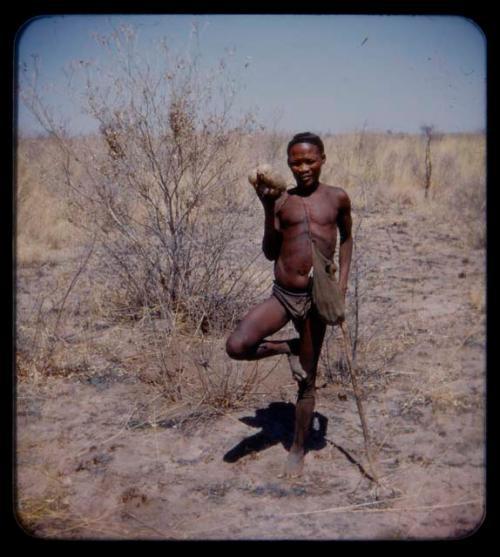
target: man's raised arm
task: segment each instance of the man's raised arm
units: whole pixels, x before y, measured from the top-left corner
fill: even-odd
[[[350,267],[352,256],[353,240],[351,232],[352,228],[351,207],[350,199],[343,190],[340,195],[338,216],[337,217],[337,224],[340,235],[339,260],[339,285],[344,296],[346,295]]]
[[[280,252],[282,239],[282,234],[279,228],[279,222],[276,216],[276,199],[263,196],[259,196],[265,211],[264,236],[262,243],[262,249],[265,256],[268,260],[276,260],[278,257]]]

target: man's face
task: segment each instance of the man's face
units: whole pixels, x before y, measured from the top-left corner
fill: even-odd
[[[297,182],[298,186],[307,188],[313,186],[318,182],[321,171],[321,168],[325,161],[326,157],[322,154],[316,145],[308,143],[298,143],[291,147],[288,157],[288,164]]]

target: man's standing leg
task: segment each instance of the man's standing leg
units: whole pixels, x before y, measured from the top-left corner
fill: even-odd
[[[314,309],[312,309],[300,328],[300,341],[299,348],[301,365],[307,374],[307,378],[299,382],[298,394],[295,411],[295,424],[294,437],[285,468],[285,475],[289,477],[299,476],[302,472],[304,462],[305,446],[310,430],[315,404],[316,373],[326,328]]]

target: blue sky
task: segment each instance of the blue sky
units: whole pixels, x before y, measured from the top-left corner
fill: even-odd
[[[112,27],[124,22],[138,27],[140,49],[150,53],[152,42],[164,36],[174,48],[185,48],[193,20],[201,26],[200,40],[205,63],[216,62],[229,48],[234,50],[233,63],[242,86],[238,99],[239,109],[258,109],[260,121],[286,132],[306,131],[338,133],[362,129],[419,132],[421,125],[432,125],[444,132],[475,131],[486,127],[486,39],[474,22],[458,16],[264,15],[153,15],[149,16],[115,15],[70,15],[45,17],[32,20],[18,33],[18,65],[29,61],[32,54],[39,56],[42,81],[59,87],[64,81],[63,67],[73,60],[103,58],[103,52],[92,37],[92,32],[111,33]],[[50,99],[56,111],[71,121],[71,131],[81,134],[95,129],[95,123],[79,113],[78,107],[72,106],[64,94],[54,91]],[[19,128],[24,133],[37,133],[39,128],[24,106],[19,102]]]

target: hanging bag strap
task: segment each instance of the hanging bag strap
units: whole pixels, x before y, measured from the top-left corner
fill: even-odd
[[[315,259],[314,254],[315,247],[314,240],[313,240],[310,228],[310,223],[309,214],[307,208],[307,206],[303,198],[301,196],[301,200],[304,211],[305,216],[308,235],[311,243],[311,249],[312,265],[311,269],[309,273],[309,277],[313,277],[314,275],[314,263]]]
[[[344,318],[345,308],[344,301],[337,281],[334,276],[336,269],[335,263],[324,256],[316,245],[311,233],[310,220],[306,204],[302,198],[308,234],[311,242],[313,279],[312,295],[314,304],[320,317],[328,324],[333,325],[337,324],[339,320]]]
[[[306,203],[302,197],[300,197],[304,210],[305,217],[306,221],[307,231],[312,245],[314,241],[311,234],[310,225],[310,221]]]

